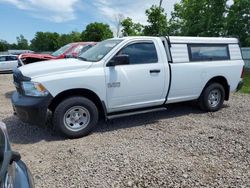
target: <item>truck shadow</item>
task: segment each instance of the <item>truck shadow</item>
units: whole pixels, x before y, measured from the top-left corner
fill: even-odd
[[[107,123],[102,120],[94,131],[92,132],[97,134],[99,133],[108,132],[128,128],[141,126],[145,126],[159,122],[163,119],[179,117],[184,116],[191,114],[203,114],[207,112],[200,111],[197,105],[192,102],[187,102],[183,103],[168,105],[168,110],[164,111],[157,112],[138,115],[131,116],[127,117],[119,118]],[[66,138],[55,132],[53,128],[51,123],[48,123],[45,127],[40,127],[23,123],[15,116],[13,116],[3,119],[3,121],[7,127],[9,136],[12,143],[21,144],[29,144],[39,142],[42,140],[49,141],[54,141],[67,140]],[[229,107],[228,105],[224,105],[223,108]]]
[[[137,115],[119,118],[113,120],[96,128],[95,132],[105,132],[114,131],[116,130],[128,128],[140,126],[145,126],[156,123],[164,119],[179,117],[184,116],[191,114],[202,114],[207,113],[200,110],[195,102],[182,102],[184,103],[180,103],[172,104],[168,105],[166,111],[162,111],[156,112]]]
[[[7,92],[3,95],[5,95],[5,98],[10,99],[15,91],[14,90],[12,91]]]
[[[39,142],[42,140],[51,141],[65,140],[65,138],[57,134],[56,133],[50,125],[47,125],[43,127],[41,127],[24,123],[21,122],[15,115],[9,117],[2,120],[6,125],[11,143],[22,144],[29,144]]]

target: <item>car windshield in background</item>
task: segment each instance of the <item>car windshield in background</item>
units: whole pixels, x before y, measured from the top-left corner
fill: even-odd
[[[59,49],[51,54],[53,56],[57,57],[61,55],[71,47],[71,44],[68,44],[64,46]]]
[[[86,45],[85,47],[84,45],[80,51],[81,54],[85,52],[93,46],[90,45]]]
[[[119,39],[113,39],[111,40],[106,40],[98,44],[90,49],[79,56],[79,59],[81,59],[85,61],[88,61],[95,62],[99,61],[106,55],[117,45],[123,40]]]

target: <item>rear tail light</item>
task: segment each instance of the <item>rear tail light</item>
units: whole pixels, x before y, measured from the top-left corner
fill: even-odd
[[[242,69],[241,78],[244,78],[244,66]]]

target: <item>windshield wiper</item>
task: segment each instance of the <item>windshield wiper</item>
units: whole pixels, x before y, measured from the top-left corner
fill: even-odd
[[[76,58],[84,61],[88,61],[86,58],[79,56]]]

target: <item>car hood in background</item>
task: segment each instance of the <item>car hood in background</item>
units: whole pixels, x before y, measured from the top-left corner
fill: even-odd
[[[18,57],[21,59],[30,58],[34,58],[44,60],[50,59],[54,59],[58,58],[49,54],[37,54],[29,53],[25,53],[23,54],[22,54]]]
[[[31,64],[25,65],[19,68],[23,75],[27,77],[34,78],[52,74],[64,73],[72,71],[76,71],[85,70],[89,68],[92,64],[91,62],[88,62],[80,60],[74,58],[70,58],[68,59],[63,59],[46,61],[38,62]]]

